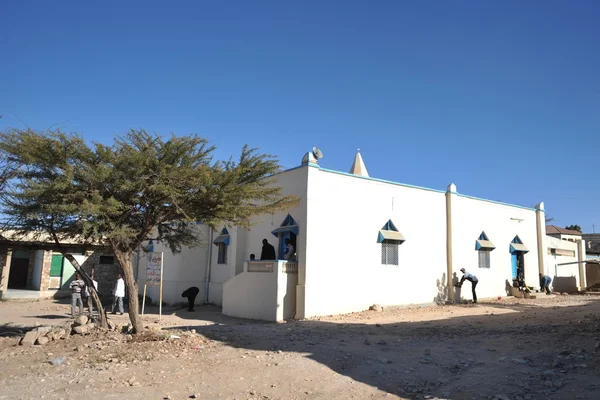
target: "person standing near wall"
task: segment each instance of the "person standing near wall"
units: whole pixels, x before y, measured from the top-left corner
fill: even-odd
[[[85,284],[81,277],[79,273],[77,273],[74,280],[70,283],[70,288],[72,293],[71,312],[72,317],[75,317],[75,310],[78,303],[79,307],[79,315],[83,314],[83,305],[81,293],[83,288]]]
[[[472,285],[472,289],[473,303],[477,304],[476,286],[478,283],[478,278],[474,275],[466,271],[464,267],[459,270],[463,273],[463,276],[460,281],[457,285],[458,287],[462,287],[462,285],[465,280],[469,280],[470,281]]]
[[[113,292],[114,297],[113,301],[112,310],[112,314],[116,314],[115,311],[115,307],[118,307],[118,312],[121,316],[124,312],[123,303],[123,299],[125,296],[125,284],[122,278],[121,274],[117,274],[117,280]]]
[[[88,308],[88,310],[91,317],[93,313],[93,301],[90,295],[90,292],[88,287],[86,284],[85,289],[85,293],[86,301]],[[97,281],[94,280],[94,276],[93,273],[90,277],[96,290],[97,293],[98,291],[98,285]]]
[[[261,255],[261,260],[267,260],[272,261],[277,259],[275,252],[275,248],[266,240],[268,239],[263,239],[263,243]]]
[[[285,241],[286,248],[285,251],[285,260],[291,261],[295,261],[295,249],[290,240],[291,239],[286,238]]]

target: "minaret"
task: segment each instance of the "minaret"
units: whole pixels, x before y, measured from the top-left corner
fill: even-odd
[[[360,149],[358,149],[353,163],[350,172],[350,174],[352,174],[365,177],[369,177],[369,175],[360,153]]]

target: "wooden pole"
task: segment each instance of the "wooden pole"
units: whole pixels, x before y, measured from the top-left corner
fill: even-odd
[[[144,314],[145,305],[146,295],[147,287],[147,283],[145,283],[144,286],[143,296],[142,307],[141,315],[143,316]]]
[[[159,298],[159,321],[161,321],[162,313],[162,308],[163,288],[163,254],[161,251],[160,272],[160,288],[159,293],[160,291]]]

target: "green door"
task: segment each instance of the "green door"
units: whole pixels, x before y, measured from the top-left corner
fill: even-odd
[[[70,283],[75,279],[75,269],[72,264],[68,259],[63,259],[62,279],[61,288],[61,289],[66,290],[70,289],[69,288]]]
[[[50,272],[50,280],[49,289],[59,289],[61,285],[62,278],[63,262],[63,255],[52,255],[51,265]]]

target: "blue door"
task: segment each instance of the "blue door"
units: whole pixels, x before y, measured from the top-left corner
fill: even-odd
[[[517,261],[518,257],[516,252],[511,254],[512,270],[512,277],[513,279],[517,277]]]

